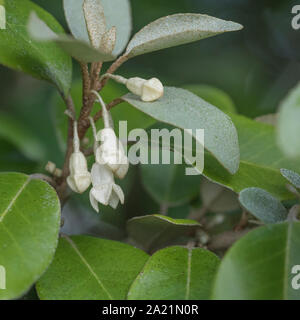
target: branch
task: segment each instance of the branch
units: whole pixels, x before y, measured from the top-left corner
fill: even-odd
[[[123,56],[119,57],[110,67],[106,72],[106,74],[112,74],[124,63],[130,58],[124,54]],[[99,91],[105,86],[109,79],[108,77],[105,77],[101,82],[97,88],[96,90]]]
[[[68,131],[67,146],[67,150],[65,156],[64,163],[62,171],[62,175],[61,178],[59,178],[57,190],[59,197],[63,203],[67,186],[66,180],[69,175],[69,161],[73,151],[73,121],[70,116],[69,118],[68,123]],[[73,114],[75,114],[75,109],[73,101],[70,95],[69,97],[65,99],[66,107],[67,105],[67,110],[71,112]]]
[[[89,90],[83,94],[83,99],[84,103],[82,108],[80,114],[78,122],[78,135],[81,140],[84,136],[90,124],[88,118],[89,117],[93,107],[96,98],[94,94],[91,94],[90,90],[96,90],[99,85],[99,80],[98,82],[99,75],[101,71],[102,66],[102,62],[97,62],[99,63],[93,63],[91,69],[90,83]],[[84,78],[84,74],[83,72],[83,76]]]
[[[108,104],[107,105],[107,110],[109,110],[113,108],[115,106],[123,102],[125,102],[121,99],[123,98],[117,98],[115,99]],[[102,110],[98,111],[94,117],[94,120],[95,122],[99,120],[102,116]]]

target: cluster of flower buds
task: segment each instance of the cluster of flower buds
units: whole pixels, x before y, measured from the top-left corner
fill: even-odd
[[[123,84],[127,87],[129,91],[136,95],[140,96],[142,101],[147,102],[152,102],[157,100],[162,97],[164,93],[164,89],[163,85],[159,79],[155,78],[149,79],[151,80],[147,80],[137,77],[127,79],[119,75],[105,74],[102,78],[108,77],[118,82]]]
[[[98,202],[104,205],[109,205],[113,208],[116,208],[119,202],[124,203],[124,194],[120,186],[115,183],[114,176],[122,180],[127,174],[129,167],[129,162],[127,157],[126,157],[123,145],[117,137],[112,127],[112,123],[110,115],[100,95],[95,90],[94,93],[98,98],[99,103],[102,105],[102,111],[104,123],[104,128],[97,133],[95,125],[92,118],[90,118],[91,125],[93,129],[94,139],[95,139],[94,150],[96,161],[92,168],[92,183],[93,187],[90,192],[90,201],[94,209],[98,212]]]
[[[74,120],[74,136],[73,143],[74,151],[70,158],[69,166],[70,174],[67,180],[68,185],[74,192],[81,193],[85,192],[92,182],[92,187],[90,191],[90,201],[93,208],[99,213],[99,208],[98,203],[116,208],[119,202],[124,203],[124,194],[120,186],[116,184],[114,178],[123,179],[127,174],[129,167],[129,162],[122,144],[114,132],[112,119],[100,95],[95,91],[91,91],[97,96],[98,100],[102,107],[102,112],[104,123],[104,128],[97,133],[94,121],[90,118],[91,125],[93,129],[95,162],[92,167],[91,173],[89,173],[86,159],[84,155],[80,150],[80,143],[77,128],[77,122]],[[149,102],[155,101],[163,96],[164,88],[162,84],[158,79],[154,78],[147,80],[138,77],[127,79],[117,75],[107,74],[102,77],[109,77],[121,83],[125,84],[131,92],[141,97],[142,101]]]

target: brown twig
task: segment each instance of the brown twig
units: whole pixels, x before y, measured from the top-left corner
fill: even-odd
[[[115,99],[108,104],[107,105],[107,110],[109,110],[113,108],[115,106],[123,102],[125,102],[121,99],[123,98],[117,98]],[[95,122],[99,120],[102,116],[102,110],[99,111],[95,114],[94,119]]]
[[[99,85],[99,75],[101,71],[102,66],[102,62],[97,62],[99,63],[93,63],[92,65],[90,74],[89,79],[89,90],[83,94],[83,106],[81,110],[78,122],[78,133],[80,140],[84,137],[86,132],[89,127],[90,124],[88,118],[90,115],[96,98],[94,94],[91,94],[91,90],[96,90]],[[86,73],[84,71],[83,73],[83,77],[84,77]]]
[[[120,56],[110,67],[106,72],[108,74],[113,74],[122,64],[126,62],[129,58],[127,55],[122,55],[124,56]],[[105,86],[109,79],[108,77],[105,77],[101,82],[97,88],[97,91],[99,91]]]
[[[66,178],[68,177],[69,173],[69,161],[73,151],[73,120],[70,116],[68,122],[68,133],[67,144],[67,148],[65,156],[64,163],[62,171],[62,176],[56,180],[58,185],[57,188],[58,195],[62,202],[64,201],[66,189],[67,187]],[[66,105],[68,110],[73,114],[75,115],[75,107],[72,99],[70,95],[65,100]]]

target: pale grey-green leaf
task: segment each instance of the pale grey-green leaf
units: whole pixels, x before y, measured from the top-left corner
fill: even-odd
[[[132,29],[131,5],[129,0],[101,0],[104,11],[107,29],[111,29],[112,27],[116,27],[117,34],[115,47],[113,51],[113,55],[116,56],[120,54],[125,48],[129,41]]]
[[[159,121],[171,124],[182,129],[193,129],[193,137],[197,138],[195,133],[196,129],[204,129],[205,133],[205,148],[212,153],[221,164],[232,174],[236,173],[239,167],[239,149],[237,133],[235,127],[230,118],[217,108],[208,103],[190,92],[186,90],[172,87],[166,87],[165,92],[163,97],[157,101],[149,103],[141,101],[140,98],[132,94],[128,94],[122,98],[138,109]]]
[[[217,18],[206,15],[198,14],[176,14],[161,18],[153,22],[146,26],[135,35],[127,47],[126,54],[131,57],[159,50],[200,40],[226,32],[235,31],[242,29],[240,24],[229,21],[222,20]]]
[[[65,15],[68,25],[74,37],[79,40],[84,41],[89,43],[89,36],[87,30],[85,19],[83,11],[83,6],[84,0],[63,0],[63,3]]]
[[[300,116],[300,84],[298,84],[290,93],[282,103],[280,107],[278,122],[278,142],[280,147],[285,154],[289,157],[293,158],[300,157],[300,138],[299,140],[300,132],[300,128],[299,124]]]
[[[300,175],[297,173],[291,170],[285,169],[280,169],[281,174],[294,186],[297,188],[300,188]]]
[[[278,200],[265,190],[258,188],[248,188],[241,191],[239,198],[240,202],[244,208],[266,224],[271,223],[276,223],[287,220],[287,211],[280,201]]]
[[[84,0],[83,9],[88,32],[90,40],[94,48],[100,48],[101,42],[103,36],[106,31],[106,25],[103,6],[102,5],[100,0]]]
[[[57,43],[64,51],[78,60],[83,62],[87,62],[111,61],[116,58],[110,54],[105,53],[92,47],[89,43],[83,41],[77,40],[69,36],[65,35],[57,35],[48,27],[44,21],[43,21],[33,12],[30,17],[28,25],[28,30],[32,38],[38,41],[48,41]]]

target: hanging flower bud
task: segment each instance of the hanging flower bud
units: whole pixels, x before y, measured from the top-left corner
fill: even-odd
[[[110,128],[106,128],[99,131],[97,135],[97,140],[101,142],[100,146],[97,148],[95,156],[96,156],[96,161],[100,164],[106,164],[111,170],[119,179],[123,179],[126,175],[128,171],[129,167],[129,163],[128,159],[125,155],[124,148],[122,144],[116,136],[114,131]]]
[[[142,100],[146,102],[152,102],[157,100],[162,97],[164,93],[164,89],[163,85],[159,79],[155,78],[148,80],[143,79],[138,77],[127,79],[119,75],[108,74],[104,74],[100,80],[106,78],[110,78],[118,82],[123,84],[127,87],[129,91],[141,97]]]
[[[127,157],[126,157],[124,148],[122,144],[116,135],[111,125],[111,118],[109,113],[106,108],[106,106],[99,94],[96,92],[94,92],[98,97],[100,103],[101,103],[103,111],[103,116],[105,128],[99,131],[96,137],[96,141],[100,142],[100,146],[96,148],[95,153],[96,161],[101,165],[107,165],[117,178],[122,179],[126,176],[129,168],[129,162]]]
[[[77,129],[77,123],[78,122],[74,121],[74,136],[73,140],[74,146],[74,151],[70,158],[69,167],[70,171],[70,175],[67,179],[67,183],[72,190],[77,193],[82,193],[86,191],[89,186],[91,182],[91,176],[88,171],[87,162],[85,157],[81,151],[80,153],[80,146],[78,134]]]
[[[159,79],[155,78],[153,78],[149,80],[145,80],[141,78],[135,77],[136,78],[131,78],[127,80],[126,85],[129,91],[141,97],[142,100],[146,102],[152,102],[157,100],[162,97],[164,92],[164,88],[162,84]]]
[[[90,201],[93,208],[99,213],[99,208],[98,203],[105,205],[109,205],[116,210],[119,202],[124,203],[124,194],[120,186],[116,185],[114,181],[113,173],[106,166],[95,163],[92,168],[91,174],[93,187],[90,191]]]

